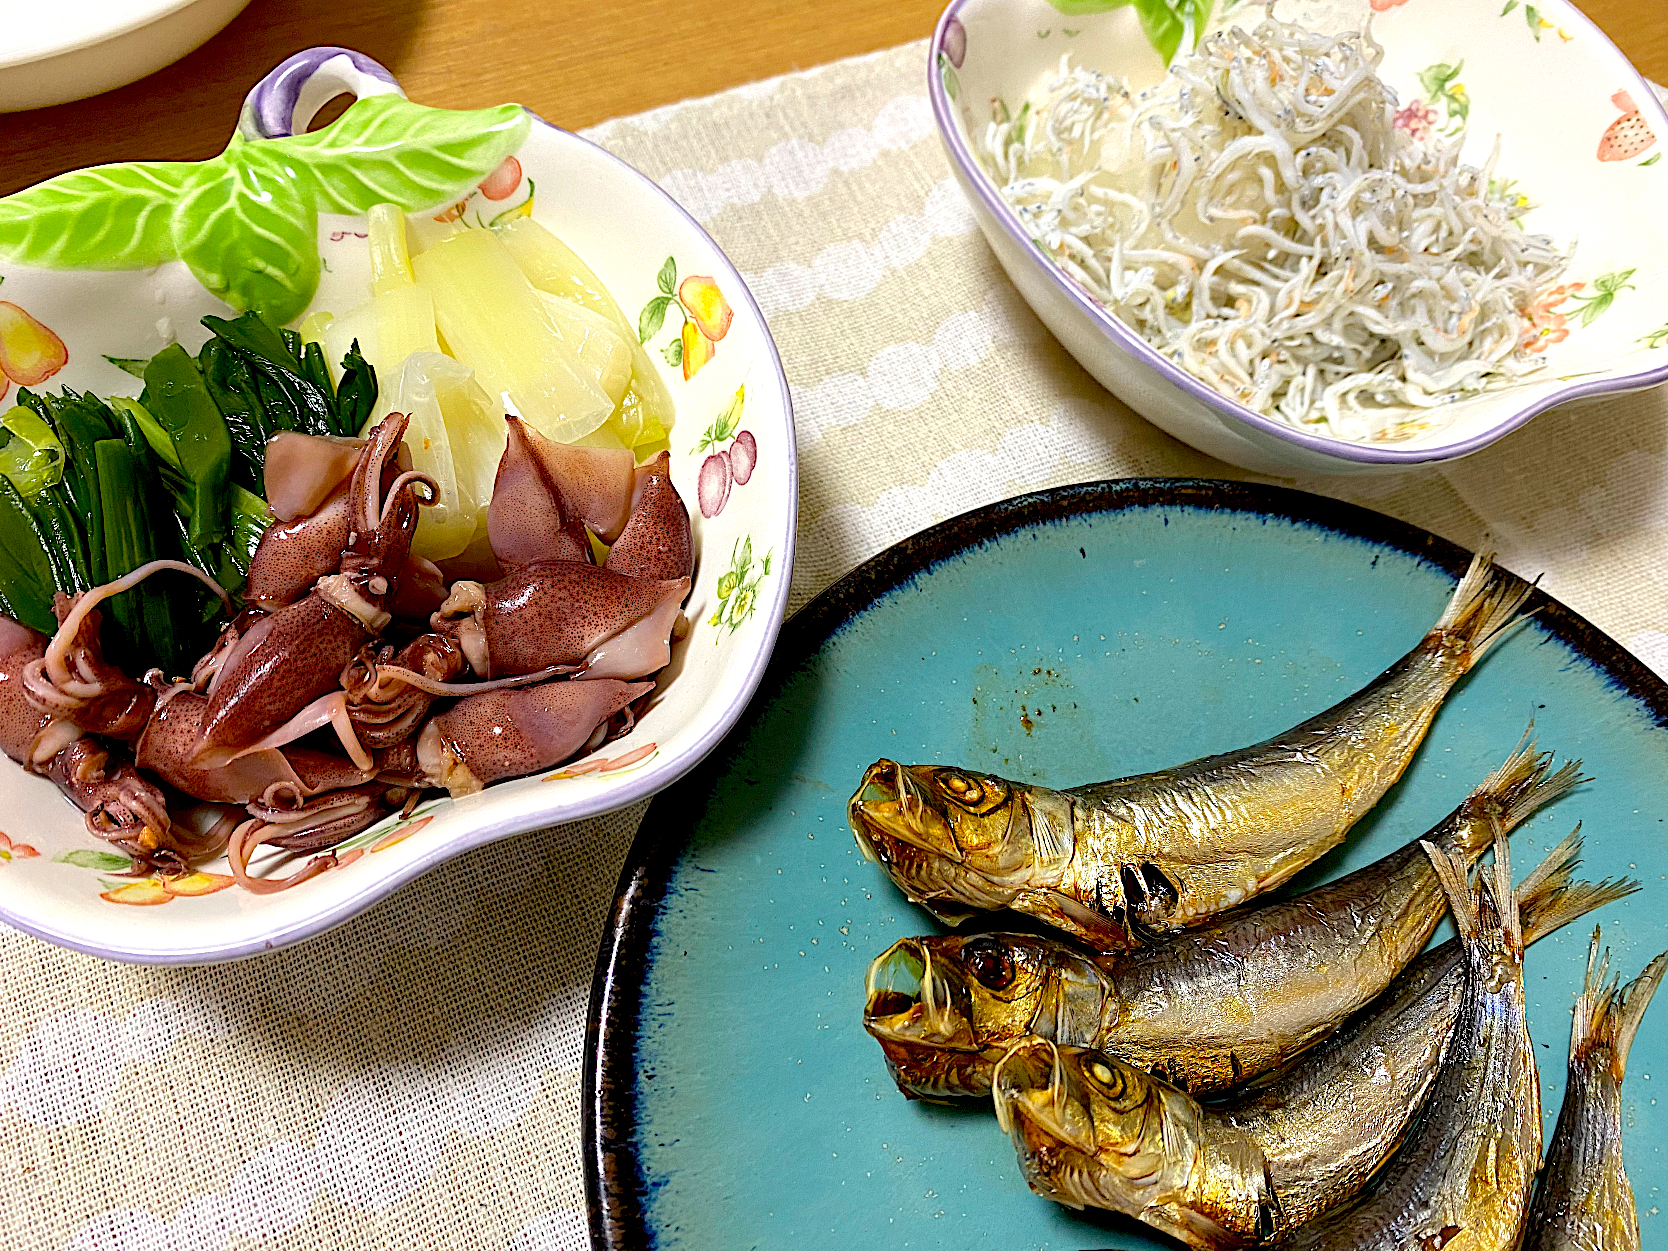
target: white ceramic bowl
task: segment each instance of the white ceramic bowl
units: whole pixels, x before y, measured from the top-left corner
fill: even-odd
[[[1405,104],[1421,98],[1439,127],[1446,124],[1447,100],[1429,97],[1419,73],[1434,65],[1464,65],[1456,80],[1470,109],[1464,158],[1481,165],[1497,133],[1503,148],[1499,170],[1538,206],[1527,217],[1528,228],[1580,244],[1563,283],[1583,284],[1547,314],[1567,336],[1545,348],[1547,367],[1519,386],[1456,403],[1443,428],[1397,443],[1353,443],[1296,429],[1229,400],[1164,358],[1041,255],[976,158],[970,138],[986,127],[994,100],[1016,107],[1058,69],[1061,56],[1126,78],[1136,90],[1160,80],[1165,64],[1143,35],[1137,5],[1112,8],[1096,0],[951,0],[930,45],[929,88],[942,139],[992,250],[1025,299],[1077,360],[1111,391],[1158,427],[1212,455],[1254,470],[1278,474],[1392,471],[1454,459],[1478,451],[1554,405],[1584,397],[1641,389],[1668,380],[1668,229],[1668,115],[1653,91],[1601,31],[1566,0],[1538,0],[1534,7],[1492,0],[1373,0],[1374,34],[1387,50],[1381,71]],[[1365,0],[1352,6],[1332,3],[1331,14],[1354,26],[1370,12]],[[1582,321],[1607,279],[1623,283],[1599,314]],[[1263,15],[1260,6],[1244,2],[1228,19],[1250,27]],[[1302,17],[1286,0],[1278,16]]]
[[[686,610],[693,632],[678,644],[651,706],[630,734],[605,746],[597,756],[616,761],[652,744],[648,758],[614,771],[562,777],[546,774],[495,785],[468,798],[433,800],[402,826],[391,820],[350,844],[366,848],[356,860],[288,891],[261,897],[234,887],[206,895],[169,897],[165,906],[122,906],[104,896],[121,882],[92,863],[103,847],[53,785],[0,756],[0,919],[50,941],[105,957],[153,964],[211,962],[275,949],[340,923],[418,875],[467,849],[531,829],[605,813],[653,795],[696,764],[736,721],[762,674],[784,614],[794,542],[797,496],[795,446],[787,385],[764,319],[735,269],[695,221],[647,178],[586,140],[535,119],[517,155],[525,178],[512,190],[497,184],[498,200],[471,198],[469,213],[489,216],[520,204],[536,183],[532,216],[555,231],[589,262],[631,316],[660,294],[659,271],[670,256],[681,275],[710,275],[735,313],[712,359],[687,380],[671,365],[661,369],[676,403],[677,421],[671,435],[673,479],[693,514],[698,566]],[[103,359],[146,357],[163,347],[162,330],[172,328],[192,350],[204,339],[199,318],[228,311],[177,260],[149,270],[57,271],[7,265],[3,295],[61,336],[70,361],[44,388],[63,384],[104,395],[137,393],[138,382]],[[302,131],[312,111],[343,89],[363,96],[399,90],[380,65],[340,49],[315,49],[291,58],[252,92],[243,112],[245,133],[280,117]],[[757,467],[745,485],[734,485],[715,516],[696,509],[700,439],[745,385],[741,425],[757,442]],[[369,274],[363,218],[322,214],[317,238],[326,269],[312,307],[342,311],[364,301]],[[720,584],[744,544],[751,547],[751,606],[720,595]],[[677,323],[671,316],[648,346],[657,365]]]
[[[38,108],[96,95],[139,79],[186,55],[226,26],[247,4],[249,0],[75,0],[71,3],[18,3],[8,4],[0,21],[0,113]]]

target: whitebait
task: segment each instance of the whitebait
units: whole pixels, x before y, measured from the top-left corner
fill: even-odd
[[[1395,124],[1398,98],[1378,74],[1384,51],[1368,32],[1328,36],[1268,17],[1249,33],[1236,26],[1209,36],[1158,85],[1136,96],[1118,79],[1064,60],[1039,102],[1011,113],[1000,102],[979,146],[1001,192],[1045,255],[1164,355],[1220,392],[1260,413],[1344,439],[1383,442],[1407,438],[1437,426],[1436,408],[1517,381],[1542,364],[1526,347],[1530,303],[1562,273],[1569,259],[1548,236],[1526,233],[1517,222],[1530,205],[1492,183],[1499,142],[1482,169],[1459,161],[1460,137],[1423,144]]]

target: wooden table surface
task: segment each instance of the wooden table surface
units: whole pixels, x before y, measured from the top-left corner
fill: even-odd
[[[311,45],[343,45],[363,51],[391,68],[413,100],[462,109],[516,100],[554,123],[571,128],[929,35],[943,0],[731,0],[716,6],[673,0],[255,0],[227,29],[178,64],[116,92],[50,109],[0,116],[0,195],[68,169],[121,159],[201,159],[223,148],[245,92],[261,75],[292,52]],[[1668,83],[1668,5],[1662,0],[1584,0],[1583,7],[1647,76]]]

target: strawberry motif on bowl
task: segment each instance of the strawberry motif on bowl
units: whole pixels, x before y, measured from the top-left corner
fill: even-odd
[[[1630,94],[1625,90],[1619,90],[1611,98],[1612,102],[1623,114],[1612,122],[1601,137],[1597,149],[1597,158],[1601,161],[1618,161],[1627,160],[1644,152],[1654,145],[1657,139],[1645,121],[1640,110]]]

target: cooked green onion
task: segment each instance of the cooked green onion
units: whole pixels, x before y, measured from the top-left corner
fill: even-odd
[[[146,369],[145,405],[178,448],[180,466],[190,482],[189,500],[191,545],[201,551],[225,538],[225,499],[231,452],[227,423],[213,401],[192,358],[177,343],[154,356]]]
[[[0,474],[0,601],[4,602],[6,615],[44,633],[50,633],[57,627],[52,605],[55,586],[46,550],[46,543],[37,522],[8,477]]]
[[[179,453],[172,437],[138,401],[123,397],[111,397],[108,401],[109,407],[119,415],[125,415],[132,420],[156,455],[177,470],[182,468]]]
[[[32,498],[48,487],[62,480],[65,456],[63,445],[51,425],[29,408],[19,405],[0,416],[0,473],[8,477],[23,497]]]

